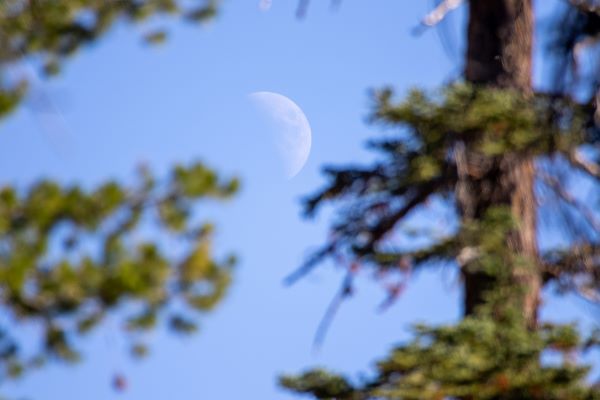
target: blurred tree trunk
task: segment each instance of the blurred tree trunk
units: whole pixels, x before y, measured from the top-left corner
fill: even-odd
[[[538,251],[536,239],[536,203],[534,193],[534,179],[535,169],[533,157],[528,157],[521,154],[508,154],[491,158],[467,150],[462,156],[464,173],[457,191],[458,206],[464,221],[481,219],[491,206],[510,206],[519,227],[505,238],[507,246],[518,255],[527,258],[535,268],[520,267],[507,265],[512,271],[512,283],[521,287],[522,298],[518,299],[526,322],[531,327],[535,326],[541,285],[541,278],[538,267]],[[468,44],[465,67],[466,81],[479,85],[488,85],[518,90],[524,93],[532,92],[531,78],[532,58],[532,46],[534,29],[532,0],[469,0],[470,11],[467,36]],[[463,267],[465,286],[464,311],[466,315],[473,314],[478,306],[484,303],[485,292],[496,286],[496,279],[481,272],[469,271],[468,265]]]

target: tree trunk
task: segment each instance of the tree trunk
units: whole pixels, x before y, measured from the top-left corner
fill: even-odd
[[[489,207],[501,205],[509,206],[519,224],[517,229],[509,234],[506,240],[507,248],[532,261],[537,268],[518,268],[507,264],[507,268],[512,268],[513,284],[519,285],[523,297],[519,299],[526,322],[529,326],[536,326],[541,280],[537,266],[538,256],[536,233],[536,204],[534,192],[535,167],[533,158],[519,154],[508,154],[490,159],[471,151],[466,151],[463,156],[466,164],[466,172],[462,188],[457,188],[457,202],[463,221],[481,219]],[[525,93],[531,93],[532,44],[534,30],[532,0],[469,0],[468,48],[466,57],[465,76],[467,81],[475,84],[517,89]],[[465,286],[464,311],[466,315],[474,314],[476,308],[484,302],[485,292],[495,287],[494,277],[462,268]],[[483,176],[468,173],[471,167],[480,166],[484,157],[487,171]]]
[[[512,87],[526,91],[531,91],[532,46],[533,38],[533,15],[532,0],[471,0],[469,4],[470,10],[467,41],[468,45],[465,78],[472,83],[496,85],[503,87]]]

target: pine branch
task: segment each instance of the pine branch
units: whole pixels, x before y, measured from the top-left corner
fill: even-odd
[[[600,244],[588,244],[573,246],[564,250],[548,252],[544,257],[543,269],[550,279],[557,281],[559,285],[566,289],[571,290],[588,300],[596,303],[600,302]]]
[[[384,266],[403,268],[406,261],[413,268],[422,264],[429,263],[435,261],[451,261],[456,259],[460,264],[465,261],[464,258],[468,251],[465,249],[471,249],[469,254],[476,250],[469,248],[459,249],[460,245],[458,236],[453,236],[442,240],[437,243],[429,245],[425,248],[413,251],[383,252],[375,252],[373,255],[373,261],[379,265]]]

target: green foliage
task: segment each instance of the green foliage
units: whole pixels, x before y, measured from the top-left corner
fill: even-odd
[[[375,93],[376,102],[372,120],[380,123],[398,125],[409,128],[412,137],[411,150],[419,150],[423,153],[409,161],[415,164],[414,174],[423,174],[423,165],[430,170],[442,154],[446,150],[458,141],[463,141],[473,150],[487,156],[494,156],[510,152],[530,152],[537,154],[570,149],[583,141],[585,134],[585,123],[588,110],[566,99],[557,100],[545,94],[526,95],[514,90],[480,87],[464,84],[453,84],[443,89],[439,94],[429,95],[423,91],[414,90],[399,104],[392,104],[392,92],[388,89]],[[555,121],[558,116],[561,120]]]
[[[13,376],[25,368],[35,366],[48,357],[75,362],[81,356],[75,345],[77,338],[93,330],[108,314],[119,320],[133,337],[165,321],[168,327],[182,333],[192,333],[196,328],[198,314],[211,310],[223,297],[229,286],[233,257],[217,262],[211,252],[211,224],[192,222],[193,211],[198,201],[209,199],[226,199],[234,194],[238,185],[237,179],[224,180],[200,163],[188,166],[177,166],[167,181],[159,183],[147,170],[142,168],[138,186],[126,188],[117,182],[108,182],[90,191],[78,186],[63,187],[49,180],[42,180],[25,192],[9,186],[0,188],[0,290],[3,313],[23,324],[35,324],[42,332],[43,340],[37,349],[28,350],[11,331],[2,331],[0,357],[5,376]],[[177,240],[182,250],[174,251],[158,244],[161,239]],[[147,347],[138,342],[132,345],[132,353],[138,357],[147,354]],[[149,231],[148,224],[153,218],[157,228]]]
[[[23,81],[19,84],[15,86],[17,87],[6,88],[0,91],[0,118],[12,112],[22,99],[26,89],[26,85]]]
[[[474,315],[466,318],[456,325],[433,327],[422,325],[415,326],[413,340],[397,347],[384,359],[378,362],[376,370],[372,377],[354,384],[348,378],[319,369],[311,370],[297,376],[287,375],[280,378],[280,385],[299,394],[308,394],[317,399],[357,400],[384,399],[423,400],[463,399],[478,400],[501,399],[587,400],[600,399],[600,389],[589,386],[585,381],[590,368],[577,363],[576,357],[593,349],[600,349],[597,331],[582,341],[575,326],[546,324],[530,329],[523,321],[521,287],[515,284],[512,272],[514,268],[533,268],[531,264],[508,249],[505,243],[507,234],[514,229],[517,223],[507,207],[491,207],[482,219],[465,222],[456,235],[422,250],[394,253],[373,253],[373,265],[385,270],[403,269],[403,260],[409,257],[411,266],[433,260],[460,260],[460,250],[470,249],[472,259],[462,267],[489,276],[494,282]],[[560,361],[542,363],[543,356],[550,356]]]
[[[354,395],[355,390],[346,378],[328,372],[320,369],[316,369],[305,373],[298,377],[288,376],[284,376],[280,378],[280,384],[285,387],[299,393],[312,393],[316,398],[323,399],[359,399]]]
[[[203,22],[216,15],[218,0],[202,0],[194,2],[188,2],[177,0],[63,0],[3,0],[0,4],[0,117],[10,112],[23,96],[27,81],[18,82],[16,89],[14,83],[4,82],[4,69],[15,65],[24,60],[34,60],[41,64],[43,72],[47,75],[55,75],[59,73],[64,59],[71,56],[84,46],[98,40],[119,22],[138,23],[157,17],[165,24],[167,17],[178,16],[187,21],[194,22]],[[164,42],[168,36],[165,28],[144,35],[145,43],[156,44]]]
[[[214,260],[211,250],[212,225],[208,222],[196,223],[193,218],[195,204],[202,199],[227,199],[235,193],[239,185],[238,180],[224,180],[200,163],[189,166],[176,166],[166,182],[157,183],[148,170],[141,170],[138,186],[129,187],[117,182],[108,182],[91,191],[78,186],[64,187],[49,179],[39,182],[26,191],[8,186],[0,187],[0,292],[4,314],[22,324],[34,325],[39,331],[41,340],[31,348],[14,334],[15,326],[0,331],[0,375],[16,377],[29,368],[41,366],[48,357],[73,362],[80,358],[77,343],[78,338],[92,331],[109,315],[119,320],[132,339],[131,354],[137,358],[148,354],[148,347],[137,340],[139,333],[156,328],[161,323],[181,334],[196,331],[198,314],[212,310],[225,295],[230,283],[233,256],[221,261]],[[176,0],[8,0],[0,2],[0,119],[17,107],[26,94],[28,81],[9,81],[7,72],[22,62],[32,62],[48,76],[58,74],[64,61],[83,47],[100,39],[114,26],[120,23],[140,23],[153,18],[164,26],[146,34],[143,39],[150,44],[159,44],[167,39],[166,23],[175,16],[195,24],[216,16],[217,0],[182,1]],[[177,251],[160,245],[164,240],[177,241]],[[151,231],[148,224],[154,218],[157,228]]]
[[[370,142],[370,146],[382,155],[372,166],[325,169],[329,182],[325,188],[306,200],[306,213],[312,216],[324,203],[333,202],[339,205],[337,216],[326,244],[291,279],[300,277],[328,256],[347,268],[344,290],[362,266],[375,269],[377,279],[384,279],[391,273],[405,275],[424,265],[455,264],[463,274],[477,275],[480,279],[482,296],[472,314],[455,325],[436,327],[416,326],[413,341],[398,347],[377,364],[377,368],[370,378],[359,382],[318,369],[295,376],[283,376],[279,383],[292,391],[321,399],[365,400],[370,399],[434,400],[455,399],[550,399],[557,400],[600,399],[600,390],[587,384],[588,367],[577,364],[575,356],[598,345],[593,337],[581,341],[576,327],[546,324],[531,326],[525,320],[523,311],[528,287],[518,280],[524,275],[552,271],[543,283],[564,279],[571,290],[577,290],[576,281],[586,281],[590,290],[600,292],[597,240],[579,237],[579,249],[552,249],[539,260],[527,259],[507,245],[523,223],[505,198],[468,193],[478,201],[477,215],[466,217],[455,208],[466,178],[476,181],[490,178],[489,185],[475,186],[491,193],[500,180],[508,162],[531,157],[559,159],[595,179],[593,167],[582,168],[572,156],[581,145],[597,143],[598,127],[589,121],[595,109],[577,103],[568,98],[540,93],[525,95],[515,90],[453,84],[434,94],[413,90],[404,101],[394,103],[391,90],[376,92],[372,121],[397,130],[394,136]],[[403,233],[401,227],[412,216],[424,211],[431,200],[442,200],[446,208],[455,212],[457,225],[442,235],[422,235],[424,245],[417,248],[397,245]],[[566,205],[580,213],[582,209],[575,199],[562,195]],[[392,301],[402,292],[395,287],[385,286]],[[549,353],[560,362],[542,362]]]
[[[571,326],[544,326],[533,333],[524,328],[522,324],[498,324],[496,320],[468,317],[455,326],[430,327],[418,324],[414,329],[414,340],[395,348],[385,359],[378,362],[375,377],[352,387],[346,378],[319,370],[311,371],[295,377],[288,376],[281,378],[280,383],[285,387],[299,393],[309,394],[319,399],[358,400],[375,399],[436,400],[461,398],[475,400],[502,399],[587,400],[600,399],[600,390],[587,386],[584,380],[589,368],[578,366],[573,360],[574,355],[583,347],[575,328]],[[556,362],[539,365],[540,356],[546,353],[552,353],[561,359]]]
[[[597,127],[589,125],[590,108],[565,98],[553,98],[544,94],[524,95],[512,90],[481,87],[461,83],[450,85],[432,96],[417,90],[412,91],[404,101],[394,105],[390,89],[376,92],[373,121],[399,130],[395,137],[372,141],[368,145],[383,156],[371,166],[360,168],[328,168],[324,171],[330,180],[327,186],[306,200],[306,213],[311,217],[325,202],[341,203],[339,217],[332,227],[329,242],[308,261],[297,276],[309,270],[325,257],[352,258],[363,265],[371,265],[376,269],[398,267],[398,262],[410,259],[414,268],[435,261],[453,260],[470,243],[466,236],[469,230],[481,230],[491,235],[497,227],[496,243],[482,243],[484,254],[490,246],[504,246],[506,231],[503,224],[513,218],[510,212],[488,210],[499,214],[487,226],[462,226],[460,239],[453,237],[432,238],[434,244],[419,250],[395,250],[389,238],[394,236],[396,227],[435,199],[454,200],[463,175],[482,176],[499,162],[500,157],[531,156],[565,158],[583,144],[592,142],[597,134]],[[477,163],[471,162],[468,172],[459,156],[461,152],[477,155]],[[477,239],[478,234],[471,234],[471,239]]]

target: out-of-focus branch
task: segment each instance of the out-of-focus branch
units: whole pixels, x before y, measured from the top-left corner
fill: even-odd
[[[306,275],[316,267],[322,260],[335,251],[338,244],[337,241],[332,241],[331,243],[325,246],[318,251],[309,258],[301,267],[296,270],[291,274],[284,279],[284,283],[287,285],[291,285]]]
[[[459,7],[465,0],[444,0],[433,10],[424,17],[421,21],[422,24],[428,27],[434,26],[441,22],[449,12]]]
[[[592,302],[600,303],[600,266],[599,262],[600,252],[600,247],[596,244],[587,244],[574,246],[565,250],[551,252],[544,257],[546,260],[543,264],[543,269],[545,273],[549,275],[549,279],[557,280],[560,286],[565,287],[581,296],[585,299]]]
[[[583,157],[579,152],[575,150],[568,154],[568,158],[571,164],[578,169],[579,169],[591,176],[597,179],[600,179],[600,166],[596,164],[590,162]]]
[[[593,0],[592,1],[586,0],[570,0],[570,3],[574,6],[586,11],[591,12],[596,12],[600,11],[600,5],[596,4],[594,4],[598,2]]]
[[[297,8],[296,15],[298,18],[302,18],[306,15],[309,5],[310,1],[308,0],[299,0],[298,6]],[[331,0],[330,2],[332,8],[336,8],[340,5],[342,0]]]
[[[324,340],[329,327],[343,301],[352,295],[353,272],[349,271],[342,283],[341,287],[339,291],[332,300],[325,313],[317,329],[313,342],[313,346],[316,350],[320,347]]]
[[[589,301],[589,302],[598,303],[600,304],[600,292],[597,291],[592,288],[585,286],[581,286],[577,288],[577,293],[585,299]]]
[[[579,201],[565,189],[557,179],[547,174],[542,174],[541,177],[544,182],[566,203],[574,208],[585,218],[588,223],[595,231],[600,232],[600,222],[594,213],[584,204]]]
[[[463,0],[443,0],[430,12],[421,19],[420,25],[416,27],[413,31],[414,34],[420,34],[427,28],[433,27],[437,25],[445,18],[448,13],[457,8],[465,1]]]
[[[310,1],[308,0],[299,0],[298,7],[297,6],[296,16],[299,18],[303,18],[306,14]]]

